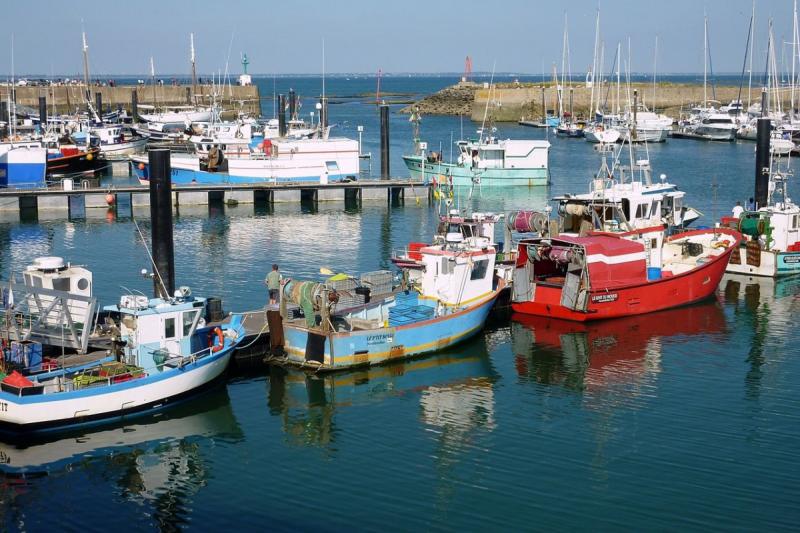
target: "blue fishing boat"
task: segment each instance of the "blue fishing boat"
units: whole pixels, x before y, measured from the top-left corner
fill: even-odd
[[[377,289],[376,284],[364,283],[350,292],[366,292],[370,297],[358,305],[340,304],[347,291],[336,290],[330,284],[290,280],[281,290],[282,336],[286,363],[324,370],[333,370],[384,363],[391,360],[416,356],[444,349],[471,337],[482,329],[504,283],[494,276],[495,249],[486,238],[478,237],[462,240],[460,233],[441,244],[424,247],[418,252],[424,265],[422,276],[398,290]],[[298,304],[298,316],[289,313],[289,303]],[[372,298],[372,286],[378,294]]]

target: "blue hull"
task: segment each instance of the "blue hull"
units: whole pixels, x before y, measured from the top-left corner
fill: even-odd
[[[0,161],[0,187],[21,188],[36,188],[45,186],[46,163],[39,163],[9,163],[5,161]]]
[[[306,329],[293,326],[285,327],[285,345],[289,362],[302,365],[314,360],[321,364],[322,370],[336,370],[358,366],[379,364],[392,360],[416,356],[441,350],[465,340],[479,332],[483,327],[499,293],[495,291],[464,310],[440,317],[393,327],[345,332],[336,332],[325,335],[319,335]]]
[[[285,178],[277,177],[266,177],[262,178],[249,176],[237,176],[222,172],[213,172],[176,168],[171,169],[171,180],[173,184],[182,185],[197,185],[242,184],[307,182],[320,183],[320,175]],[[149,178],[149,166],[145,164],[143,170],[137,165],[133,165],[133,171],[140,182],[147,182]],[[343,181],[345,174],[330,174],[328,178],[329,182]]]
[[[781,252],[777,254],[777,276],[786,276],[800,274],[800,252]]]

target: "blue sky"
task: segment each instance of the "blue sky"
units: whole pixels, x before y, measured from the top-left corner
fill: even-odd
[[[240,53],[247,52],[251,73],[320,73],[322,68],[322,42],[324,36],[327,72],[436,72],[461,72],[466,54],[471,56],[475,71],[490,71],[495,61],[497,71],[538,74],[561,62],[564,12],[568,13],[572,72],[585,73],[592,60],[596,1],[501,0],[497,1],[372,0],[195,1],[149,0],[92,2],[52,0],[5,1],[3,19],[13,21],[0,41],[0,73],[10,73],[12,31],[15,36],[15,69],[16,73],[73,74],[81,72],[81,26],[87,31],[93,74],[140,74],[149,72],[149,57],[153,55],[157,74],[188,73],[189,33],[194,32],[200,73],[224,71],[228,61],[230,73],[240,73]],[[713,65],[716,72],[740,72],[752,0],[600,0],[601,32],[607,47],[605,67],[609,69],[616,43],[631,38],[633,71],[652,72],[655,40],[658,34],[658,72],[703,72],[703,12],[708,13]],[[756,0],[756,71],[763,70],[768,17],[775,17],[775,40],[791,41],[792,0]],[[787,63],[792,50],[785,45]]]

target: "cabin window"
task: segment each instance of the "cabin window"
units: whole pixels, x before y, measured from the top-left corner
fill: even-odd
[[[175,337],[175,318],[166,318],[164,322],[164,335],[165,339],[170,339]]]
[[[326,165],[327,169],[329,172],[338,171],[339,169],[338,163],[335,161],[326,161]]]
[[[479,280],[484,279],[488,268],[489,259],[482,259],[474,262],[471,273],[470,278],[472,280]]]
[[[659,204],[657,200],[653,200],[650,210],[650,216],[655,216],[659,211]]]
[[[441,274],[444,275],[448,275],[452,273],[453,269],[450,261],[447,257],[443,257],[441,261]]]
[[[60,291],[69,292],[70,288],[70,278],[55,278],[51,281],[53,281],[53,289]]]
[[[631,219],[630,218],[630,202],[627,198],[623,198],[622,201],[622,212],[624,216],[626,221]]]
[[[184,312],[182,316],[183,320],[183,329],[182,327],[183,337],[188,336],[191,331],[196,316],[199,311],[190,311],[188,312]]]
[[[636,213],[636,217],[639,218],[647,218],[648,214],[648,205],[646,204],[638,204]]]
[[[792,227],[794,228],[798,228],[798,216],[796,215],[793,216],[793,220]]]

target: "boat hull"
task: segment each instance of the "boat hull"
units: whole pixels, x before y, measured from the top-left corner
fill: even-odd
[[[95,387],[88,387],[69,392],[19,396],[0,390],[0,433],[18,436],[57,431],[77,426],[91,425],[118,419],[145,411],[149,412],[162,408],[175,401],[197,391],[217,379],[226,369],[236,344],[232,343],[218,352],[198,359],[179,368],[170,368],[156,374],[120,383]]]
[[[98,156],[100,152],[99,149],[93,149],[88,152],[80,152],[68,155],[59,155],[47,158],[47,176],[60,176],[74,174],[93,173],[100,168],[100,161]]]
[[[148,141],[148,137],[144,137],[126,142],[114,144],[104,145],[100,145],[100,152],[108,159],[123,158],[126,156],[140,153],[144,151]]]
[[[730,261],[727,267],[727,272],[734,273],[777,278],[800,274],[800,252],[760,251],[759,266],[749,264],[746,259],[747,255],[746,247],[743,246],[739,248],[739,258],[738,262],[734,262],[735,258]]]
[[[518,168],[493,168],[481,169],[477,175],[481,186],[501,187],[514,186],[524,186],[529,187],[549,185],[549,171],[547,167],[526,169]],[[442,162],[432,163],[426,161],[423,168],[422,158],[418,156],[402,156],[412,179],[419,180],[429,180],[435,177],[445,176],[452,177],[452,185],[457,186],[471,186],[479,181],[473,179],[476,175],[471,167]]]
[[[552,317],[582,322],[615,318],[637,315],[678,307],[700,301],[709,297],[715,292],[726,270],[730,256],[735,247],[731,246],[721,254],[692,270],[684,273],[655,280],[620,286],[613,289],[589,290],[586,311],[577,311],[561,305],[562,287],[547,286],[540,284],[535,287],[533,301],[512,302],[512,309],[518,313]]]
[[[47,152],[45,148],[23,148],[19,147],[10,149],[0,154],[0,188],[26,188],[45,187],[45,182]]]
[[[307,365],[316,360],[315,366],[321,370],[334,370],[385,363],[392,360],[417,356],[441,350],[470,338],[482,329],[499,293],[495,291],[465,309],[452,314],[406,325],[376,329],[329,333],[325,335],[319,335],[304,328],[288,325],[284,329],[286,350],[289,364]],[[309,346],[322,342],[324,346],[318,356],[309,355]]]
[[[190,185],[245,184],[270,183],[300,182],[323,183],[319,174],[316,175],[304,172],[308,169],[299,168],[295,169],[285,168],[275,170],[272,176],[259,177],[253,176],[239,176],[224,172],[211,172],[194,169],[189,169],[173,166],[171,170],[171,180],[174,185]],[[145,185],[149,184],[149,164],[143,161],[133,161],[133,172],[141,184]],[[351,175],[340,173],[327,175],[327,181],[332,182],[341,181]]]

